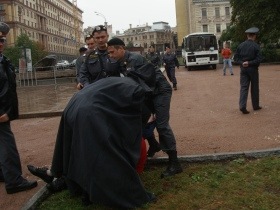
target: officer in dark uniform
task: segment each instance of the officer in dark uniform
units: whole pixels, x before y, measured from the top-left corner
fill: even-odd
[[[156,76],[155,81],[155,88],[151,100],[151,106],[149,106],[151,112],[155,114],[156,118],[156,128],[158,132],[159,136],[159,140],[162,150],[168,154],[169,158],[169,164],[166,170],[161,174],[161,178],[172,176],[183,171],[177,157],[176,142],[175,137],[171,128],[169,124],[170,112],[170,105],[172,93],[172,88],[159,68],[154,68]],[[122,63],[122,66],[126,67],[128,71],[132,71],[136,69],[140,68],[148,62],[144,57],[139,54],[131,52],[125,50],[125,44],[121,39],[117,38],[112,38],[108,43],[108,51],[111,58],[116,60]]]
[[[95,41],[96,47],[96,49],[91,50],[87,53],[85,61],[80,70],[80,82],[78,85],[78,89],[82,89],[81,88],[98,80],[104,78],[111,76],[120,76],[121,73],[117,63],[110,62],[108,58],[107,45],[108,40],[109,36],[107,32],[107,27],[102,25],[97,25],[94,29],[92,33],[93,36]]]
[[[79,50],[80,56],[77,58],[75,68],[76,66],[76,75],[77,81],[79,84],[79,75],[80,69],[85,60],[85,55],[87,54],[85,54],[88,49],[85,47],[81,47]]]
[[[259,104],[259,75],[258,68],[262,59],[260,50],[260,46],[255,42],[258,31],[259,33],[259,28],[253,27],[246,30],[245,32],[247,35],[247,40],[240,44],[237,49],[234,57],[235,61],[240,65],[241,72],[240,70],[240,96],[239,105],[240,111],[244,114],[250,114],[246,107],[247,103],[248,93],[250,84],[251,82],[251,95],[252,105],[254,110],[259,110],[263,108]]]
[[[166,72],[169,79],[169,81],[173,83],[173,89],[176,90],[177,90],[177,82],[175,74],[175,68],[176,66],[179,70],[179,63],[177,57],[174,53],[171,53],[171,50],[169,45],[166,45],[165,50],[166,48],[165,54],[163,56],[163,64],[165,67]]]
[[[8,194],[16,193],[22,191],[31,189],[37,186],[37,181],[29,181],[22,177],[22,172],[20,159],[15,140],[13,133],[11,130],[10,122],[18,117],[18,101],[16,89],[16,77],[13,66],[9,60],[3,54],[4,47],[6,40],[6,36],[9,31],[9,27],[5,22],[0,22],[0,182],[5,182],[5,186]]]
[[[161,59],[159,55],[157,55],[159,54],[155,52],[155,49],[153,45],[152,44],[149,48],[149,52],[146,55],[147,60],[154,64],[155,66],[160,67],[161,65]]]

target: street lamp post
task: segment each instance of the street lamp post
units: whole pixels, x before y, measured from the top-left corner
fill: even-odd
[[[103,17],[104,19],[104,24],[107,28],[107,21],[105,16],[101,13],[95,11],[94,13],[99,16]]]

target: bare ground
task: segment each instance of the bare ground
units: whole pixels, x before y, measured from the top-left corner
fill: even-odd
[[[280,148],[280,119],[279,115],[280,101],[280,65],[268,65],[260,67],[260,103],[263,109],[259,111],[253,111],[249,94],[247,109],[251,112],[247,115],[243,115],[238,109],[239,91],[239,68],[235,65],[234,70],[235,76],[223,76],[221,66],[216,70],[208,70],[186,71],[183,66],[177,72],[178,90],[173,92],[170,123],[177,140],[177,149],[179,155],[195,155],[225,152],[232,152]],[[60,117],[54,117],[50,118],[38,118],[17,120],[12,123],[12,129],[15,135],[23,169],[23,176],[29,179],[37,179],[28,172],[26,165],[31,164],[38,166],[50,165]],[[11,195],[6,194],[4,184],[0,182],[0,209],[19,209],[45,184],[40,180],[38,180],[39,186],[32,190]],[[164,153],[158,152],[155,157],[164,156]]]

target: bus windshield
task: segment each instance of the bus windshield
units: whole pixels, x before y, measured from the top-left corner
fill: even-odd
[[[216,37],[215,35],[207,34],[199,34],[197,35],[191,35],[189,36],[184,38],[184,47],[187,52],[204,51],[209,51],[217,50],[217,42]]]

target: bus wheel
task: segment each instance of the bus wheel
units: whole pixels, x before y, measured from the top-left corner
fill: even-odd
[[[214,63],[212,66],[212,70],[213,68],[215,70],[217,67],[216,63],[215,65]]]
[[[187,70],[190,71],[193,69],[189,66],[188,68],[187,66]]]

